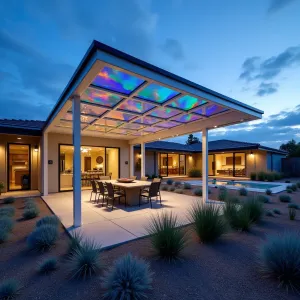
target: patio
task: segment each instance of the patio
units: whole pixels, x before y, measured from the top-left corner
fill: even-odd
[[[161,191],[162,201],[162,206],[157,202],[153,200],[153,209],[150,208],[149,204],[145,204],[140,207],[137,206],[124,208],[124,205],[117,205],[112,212],[111,208],[90,202],[90,191],[81,191],[82,217],[82,226],[79,228],[74,228],[73,223],[73,193],[69,192],[57,193],[42,197],[51,210],[60,218],[62,223],[68,232],[71,233],[77,230],[81,231],[86,238],[92,238],[104,248],[118,245],[147,235],[145,227],[148,223],[151,216],[164,211],[172,212],[178,216],[178,220],[183,224],[187,224],[187,210],[194,201],[201,201],[201,197],[181,195],[174,193]]]

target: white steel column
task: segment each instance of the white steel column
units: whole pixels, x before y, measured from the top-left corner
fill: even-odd
[[[46,196],[48,195],[48,133],[43,133],[42,142],[42,187],[43,195]]]
[[[207,128],[206,128],[202,130],[202,199],[203,203],[206,203],[208,200],[208,132]]]
[[[73,159],[73,223],[74,227],[81,227],[81,217],[82,219],[81,210],[81,129],[80,106],[80,96],[75,95],[73,98],[72,104],[73,120],[73,144],[74,148]]]
[[[145,176],[145,144],[143,141],[141,144],[141,177],[144,176]]]
[[[130,172],[130,176],[134,176],[134,145],[130,144],[129,147],[130,145],[130,155],[129,162]]]

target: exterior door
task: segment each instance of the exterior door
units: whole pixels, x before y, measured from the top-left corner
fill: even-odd
[[[7,168],[8,168],[7,172],[8,176],[8,190],[10,191],[25,190],[29,190],[31,187],[30,176],[31,178],[31,172],[30,149],[30,145],[24,144],[8,144],[8,152],[7,150],[8,157],[7,162],[8,160]]]

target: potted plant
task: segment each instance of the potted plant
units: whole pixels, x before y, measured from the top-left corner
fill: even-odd
[[[0,181],[0,196],[2,192],[5,186],[4,187],[4,182]]]

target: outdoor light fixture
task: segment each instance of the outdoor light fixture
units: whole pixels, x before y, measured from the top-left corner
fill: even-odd
[[[254,155],[252,150],[250,153],[251,157],[252,156]]]
[[[215,125],[214,128],[217,128],[217,125]]]
[[[36,144],[34,147],[34,151],[37,152],[38,152],[38,146]]]
[[[19,140],[21,140],[21,137],[16,138]]]

